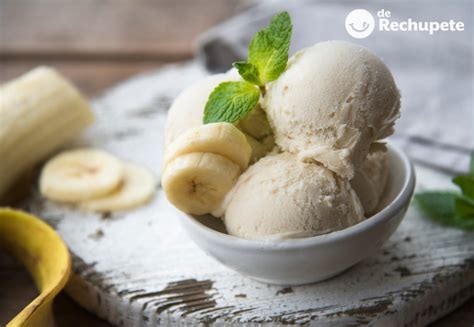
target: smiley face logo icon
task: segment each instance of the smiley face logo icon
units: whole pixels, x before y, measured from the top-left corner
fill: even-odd
[[[375,26],[375,22],[373,16],[367,10],[361,9],[357,9],[352,11],[346,16],[345,23],[345,27],[349,35],[353,36],[352,37],[360,39],[365,38],[370,35],[373,31]]]

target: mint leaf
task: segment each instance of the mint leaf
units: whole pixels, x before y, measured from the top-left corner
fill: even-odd
[[[450,226],[455,227],[460,229],[469,230],[474,230],[474,219],[468,219],[456,217],[451,223]]]
[[[259,86],[263,85],[263,84],[259,77],[259,73],[257,67],[253,64],[245,62],[236,62],[232,64],[238,71],[241,77],[245,80],[251,83]]]
[[[467,220],[472,220],[474,226],[474,201],[472,201],[464,197],[461,196],[456,198],[455,203],[455,207],[456,213],[458,217],[463,218]]]
[[[474,200],[474,177],[472,176],[458,176],[453,179],[453,182],[459,186],[465,196]]]
[[[433,220],[443,225],[464,229],[474,229],[474,202],[467,199],[456,193],[448,192],[423,192],[415,194],[415,200],[419,207]]]
[[[464,197],[460,196],[455,201],[456,217],[452,225],[463,229],[470,230],[474,230],[474,202]]]
[[[249,58],[248,62],[255,65],[258,70],[260,80],[264,83],[276,80],[286,68],[292,29],[291,18],[287,12],[283,12],[273,17],[268,27],[256,33],[249,46]]]
[[[474,151],[471,152],[470,167],[470,175],[474,177]]]
[[[415,199],[422,210],[434,220],[442,224],[466,230],[470,229],[474,230],[474,152],[471,152],[470,175],[453,177],[453,182],[461,188],[463,194],[450,192],[425,192],[416,194]]]
[[[449,221],[453,219],[456,216],[455,201],[457,197],[456,193],[446,192],[424,192],[415,194],[415,199],[422,210],[432,218],[437,221],[443,224],[449,224]]]
[[[233,123],[238,121],[242,118],[257,105],[260,95],[260,91],[256,86],[244,81],[238,82],[224,82],[218,85],[210,95],[205,107],[203,122],[205,124],[219,122],[224,122]]]

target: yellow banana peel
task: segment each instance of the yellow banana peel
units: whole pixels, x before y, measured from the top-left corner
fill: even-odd
[[[57,233],[48,225],[40,219],[24,212],[7,208],[0,208],[0,248],[20,260],[26,267],[32,276],[39,290],[39,295],[8,323],[7,327],[23,326],[28,327],[33,326],[38,327],[54,325],[52,310],[52,303],[54,298],[67,283],[71,268],[71,259],[67,247]]]

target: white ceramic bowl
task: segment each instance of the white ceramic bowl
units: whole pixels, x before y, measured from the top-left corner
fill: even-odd
[[[409,205],[415,184],[415,177],[413,167],[404,153],[395,147],[388,145],[389,179],[378,213],[360,223],[346,229],[323,235],[305,238],[286,240],[257,241],[243,239],[226,234],[225,229],[221,221],[210,216],[196,217],[182,213],[180,215],[183,226],[193,241],[207,253],[223,264],[251,278],[272,284],[295,285],[316,282],[326,279],[342,272],[377,251],[382,245],[394,232],[402,220]]]

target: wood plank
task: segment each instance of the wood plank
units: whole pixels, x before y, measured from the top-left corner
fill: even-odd
[[[70,207],[45,201],[34,188],[32,195],[24,204],[24,208],[42,217],[56,228],[68,245],[74,257],[74,276],[67,288],[68,293],[83,306],[115,325],[197,324],[232,323],[352,324],[371,323],[381,325],[398,325],[421,326],[437,319],[464,303],[474,294],[474,239],[462,231],[444,228],[425,220],[413,206],[398,230],[376,255],[365,260],[340,276],[317,284],[288,288],[263,284],[244,277],[217,263],[194,245],[181,229],[172,208],[165,199],[161,190],[151,204],[134,211],[105,215],[87,214]],[[162,131],[169,102],[186,85],[205,74],[198,66],[191,64],[185,66],[166,68],[158,73],[130,81],[95,101],[97,124],[78,143],[92,144],[110,151],[125,159],[137,161],[147,166],[159,177],[162,158]],[[450,185],[450,177],[418,166],[418,187],[444,187]]]
[[[218,1],[208,0],[195,1],[191,0],[144,0],[140,1],[114,0],[83,0],[79,1],[69,0],[64,1],[56,0],[1,0],[0,5],[0,58],[30,58],[35,54],[45,57],[53,55],[74,58],[98,57],[102,58],[127,57],[137,58],[142,57],[166,59],[192,55],[194,37],[236,11],[241,1],[237,0]]]
[[[0,259],[1,272],[0,285],[2,291],[0,295],[0,303],[7,301],[3,304],[0,304],[0,325],[9,320],[17,312],[36,294],[36,290],[33,284],[24,270],[17,265],[13,265]],[[59,326],[65,325],[70,326],[110,326],[110,324],[90,314],[73,302],[63,293],[58,298],[54,306],[55,315]],[[432,325],[435,326],[444,327],[447,326],[468,326],[474,319],[474,298],[456,310]],[[81,64],[81,69],[76,70],[77,63],[64,62],[61,66],[56,66],[82,86],[87,88],[87,84],[82,85],[76,74],[84,74],[82,70],[90,71],[83,77],[86,82],[90,81],[89,73],[98,72],[99,76],[103,75],[106,69],[100,69],[100,64],[94,63]],[[11,65],[9,73],[13,75],[30,68],[27,63],[23,63],[23,66],[18,66],[14,70]],[[155,68],[155,63],[150,63],[151,67],[145,65],[144,69]],[[99,68],[92,68],[87,69],[87,66]],[[1,281],[8,281],[8,283],[2,283]],[[117,67],[114,63],[111,67]],[[102,86],[98,85],[96,90]],[[72,68],[68,68],[70,63]],[[31,63],[32,66],[37,63]]]
[[[0,294],[0,325],[4,325],[13,317],[34,297],[37,292],[33,282],[24,268],[13,262],[8,258],[0,254],[0,288],[2,291]],[[57,326],[68,326],[73,327],[77,326],[104,327],[111,326],[109,323],[91,314],[74,302],[62,291],[55,300],[53,310]],[[456,310],[431,325],[433,327],[453,327],[470,326],[474,320],[474,297]]]

